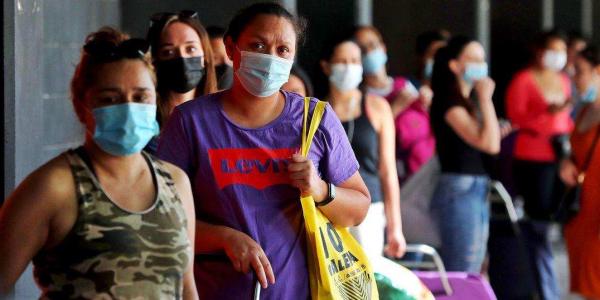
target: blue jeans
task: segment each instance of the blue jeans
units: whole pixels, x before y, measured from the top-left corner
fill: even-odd
[[[470,272],[479,273],[486,253],[486,248],[489,232],[489,205],[487,198],[489,187],[489,177],[481,176],[443,173],[440,178],[431,203],[431,211],[438,225],[441,241],[440,254],[448,271]]]

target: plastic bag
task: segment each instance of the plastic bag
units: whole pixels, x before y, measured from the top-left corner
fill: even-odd
[[[375,272],[375,277],[377,284],[380,300],[431,300],[435,299],[433,295],[414,273],[395,262],[383,257],[377,257],[371,259]]]

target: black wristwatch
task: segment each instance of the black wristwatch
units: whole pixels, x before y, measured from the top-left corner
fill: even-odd
[[[334,200],[336,196],[336,190],[335,185],[334,185],[331,183],[327,183],[328,188],[328,192],[327,197],[326,199],[320,202],[315,202],[315,206],[324,206],[328,204]]]

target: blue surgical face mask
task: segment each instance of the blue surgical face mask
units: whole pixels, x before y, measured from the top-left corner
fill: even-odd
[[[386,64],[388,58],[385,52],[381,47],[376,49],[369,52],[363,57],[362,61],[365,74],[370,75],[374,74],[381,70]]]
[[[329,81],[340,91],[344,92],[353,89],[357,88],[362,80],[363,69],[360,64],[345,64],[337,63],[331,65],[331,73],[329,77]]]
[[[471,85],[476,81],[488,76],[488,67],[487,63],[467,63],[466,65],[465,72],[463,75],[463,79],[469,84]]]
[[[139,152],[145,147],[152,137],[158,134],[159,128],[156,118],[157,107],[153,104],[127,103],[119,104],[102,107],[92,110],[95,120],[96,127],[93,138],[96,144],[103,150],[115,156],[124,156],[133,154]]]
[[[428,80],[432,78],[431,77],[433,72],[433,67],[434,63],[433,59],[427,59],[427,60],[425,64],[423,72],[424,78]]]
[[[253,52],[241,51],[241,56],[240,67],[235,73],[243,87],[251,94],[257,97],[268,97],[279,91],[282,85],[288,81],[293,62],[294,61],[271,55]]]
[[[581,102],[586,103],[591,103],[595,101],[597,97],[598,93],[597,87],[596,86],[592,84],[582,96],[581,94]]]

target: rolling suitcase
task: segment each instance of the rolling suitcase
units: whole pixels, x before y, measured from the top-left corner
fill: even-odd
[[[524,219],[524,214],[521,201],[515,201],[521,205],[513,206],[513,200],[510,194],[499,181],[491,181],[490,198],[491,205],[490,232],[488,243],[489,264],[488,269],[489,280],[499,299],[540,299],[540,291],[533,272],[534,268],[530,259],[529,252],[525,236],[528,232],[527,223]]]
[[[459,299],[462,300],[495,300],[497,299],[490,285],[481,275],[461,272],[447,272],[439,255],[434,248],[426,245],[407,245],[407,252],[417,253],[431,258],[431,263],[423,262],[419,262],[413,265],[406,262],[399,262],[410,268],[421,268],[434,269],[434,271],[413,271],[427,287],[434,295],[436,299],[445,300]]]

